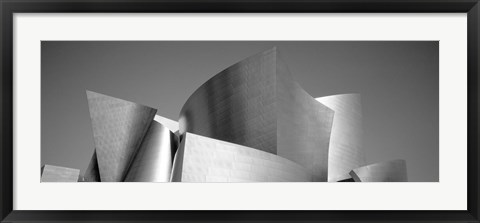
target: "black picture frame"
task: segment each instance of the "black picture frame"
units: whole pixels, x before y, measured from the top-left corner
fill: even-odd
[[[213,0],[147,0],[140,1],[130,0],[87,0],[83,1],[51,0],[0,0],[2,40],[0,44],[2,49],[1,60],[1,109],[0,192],[0,218],[2,222],[50,222],[54,221],[65,222],[137,222],[141,221],[182,222],[269,222],[273,221],[292,222],[369,222],[373,221],[424,222],[480,222],[479,191],[479,154],[478,135],[479,57],[479,19],[480,7],[477,0],[339,0],[248,0],[244,1],[236,0],[227,1]],[[410,13],[418,12],[437,13],[448,13],[461,12],[468,13],[468,164],[468,210],[464,211],[214,211],[57,211],[25,211],[13,210],[13,162],[12,158],[13,148],[13,13],[81,13],[83,12],[94,13],[150,13],[155,12],[170,13],[174,12],[195,13],[295,13],[319,12],[332,13]]]

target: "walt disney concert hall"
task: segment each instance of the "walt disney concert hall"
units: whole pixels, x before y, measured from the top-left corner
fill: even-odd
[[[204,182],[397,182],[408,181],[405,160],[393,160],[368,165],[362,145],[362,114],[360,94],[341,94],[314,98],[295,81],[286,64],[280,57],[275,47],[232,65],[209,79],[190,96],[179,113],[178,122],[157,115],[157,109],[90,91],[86,91],[91,121],[95,148],[87,170],[81,175],[79,170],[48,165],[42,166],[41,181],[46,182]]]

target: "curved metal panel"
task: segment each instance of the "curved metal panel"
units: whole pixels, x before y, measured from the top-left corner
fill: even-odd
[[[378,163],[365,166],[353,170],[349,173],[355,181],[360,182],[404,182],[408,181],[407,177],[406,162],[405,160],[394,160],[390,161]]]
[[[258,149],[276,154],[276,110],[275,95],[276,49],[271,49],[253,56],[233,65],[211,78],[196,90],[189,98],[182,108],[179,121],[181,135],[189,132]]]
[[[330,142],[328,158],[328,182],[334,182],[350,178],[349,172],[353,169],[366,165],[366,159],[364,150],[362,148],[362,122],[361,99],[359,94],[342,94],[316,98],[316,100],[330,108],[335,112],[330,138]]]
[[[281,156],[301,164],[312,172],[316,181],[326,181],[328,170],[328,150],[330,133],[334,112],[326,106],[317,101],[302,89],[298,83],[293,80],[287,67],[277,54],[277,50],[274,48],[248,58],[230,67],[211,78],[192,94],[183,107],[180,116],[179,124],[181,136],[188,132],[253,148]]]
[[[277,88],[276,92],[277,108],[277,154],[300,164],[310,170],[314,176],[314,181],[321,182],[327,181],[328,171],[328,152],[330,135],[334,112],[326,106],[317,101],[305,91],[301,87],[292,77],[286,65],[278,55],[277,57],[277,71],[276,82]]]
[[[97,93],[89,91],[87,91],[87,96],[91,120],[98,163],[101,181],[123,181],[131,161],[143,138],[156,112],[156,109]]]
[[[182,155],[176,157],[174,171],[172,181],[191,182],[303,182],[312,181],[312,176],[307,169],[296,163],[276,155],[259,150],[223,141],[213,139],[189,133],[186,133],[179,151]]]
[[[172,171],[170,181],[173,182],[181,182],[183,169],[182,171],[183,163],[183,155],[184,149],[183,149],[185,145],[185,140],[181,140],[177,150],[175,154],[173,163],[172,167]]]
[[[175,135],[166,127],[155,120],[151,124],[135,157],[130,167],[125,180],[127,182],[170,182],[170,175],[172,166],[173,156],[177,147],[177,140]]]

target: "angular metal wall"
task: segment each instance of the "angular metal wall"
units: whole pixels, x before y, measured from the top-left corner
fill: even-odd
[[[189,133],[186,133],[176,158],[174,171],[172,181],[191,182],[305,182],[312,181],[312,176],[307,169],[296,163],[276,155],[259,150],[223,141],[213,139]],[[177,157],[182,155],[182,158]],[[181,163],[176,161],[181,160]]]
[[[83,181],[88,182],[101,182],[99,170],[97,157],[96,152],[96,150],[94,150],[94,152],[90,161],[89,165],[86,170],[84,176]]]
[[[177,136],[166,127],[155,120],[151,124],[135,157],[129,169],[124,181],[129,182],[169,182],[173,159],[173,155],[175,154],[177,146]]]
[[[135,153],[139,146],[157,110],[149,107],[89,91],[87,91],[87,96],[93,132],[100,175],[102,182],[109,181],[122,181],[131,162]]]
[[[377,163],[365,166],[353,170],[349,173],[356,182],[404,182],[408,181],[407,174],[406,165],[406,161],[398,159],[399,160],[394,160],[385,162]]]
[[[316,100],[327,106],[335,112],[330,138],[330,142],[328,158],[328,182],[334,182],[350,178],[349,172],[353,169],[366,165],[366,159],[365,152],[362,148],[362,112],[360,94],[342,94],[340,95],[335,95],[318,98]]]
[[[50,165],[44,165],[41,170],[41,182],[78,182],[80,170],[76,169]]]

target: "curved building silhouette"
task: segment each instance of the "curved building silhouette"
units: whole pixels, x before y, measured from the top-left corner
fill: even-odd
[[[114,182],[128,181],[133,182],[335,182],[370,182],[407,181],[405,160],[397,160],[365,166],[365,156],[362,146],[362,114],[359,94],[333,95],[314,99],[293,79],[288,68],[279,55],[275,47],[247,58],[218,73],[198,88],[188,99],[181,109],[178,122],[156,115],[157,109],[93,92],[87,90],[87,96],[95,148],[87,170],[83,176],[72,169],[48,166],[42,169],[41,181],[59,181]]]
[[[362,148],[362,119],[361,98],[359,94],[341,94],[339,95],[335,95],[316,98],[316,100],[330,108],[335,112],[330,138],[330,142],[328,160],[328,181],[331,182],[341,181],[350,178],[349,172],[353,169],[366,165],[366,158],[364,150]]]
[[[300,164],[312,172],[315,181],[326,181],[328,172],[328,151],[330,134],[334,113],[331,109],[317,101],[300,87],[298,83],[293,80],[286,65],[278,55],[276,47],[248,58],[227,68],[210,79],[194,92],[184,105],[180,113],[179,121],[181,138],[188,132],[257,149],[280,156]]]

